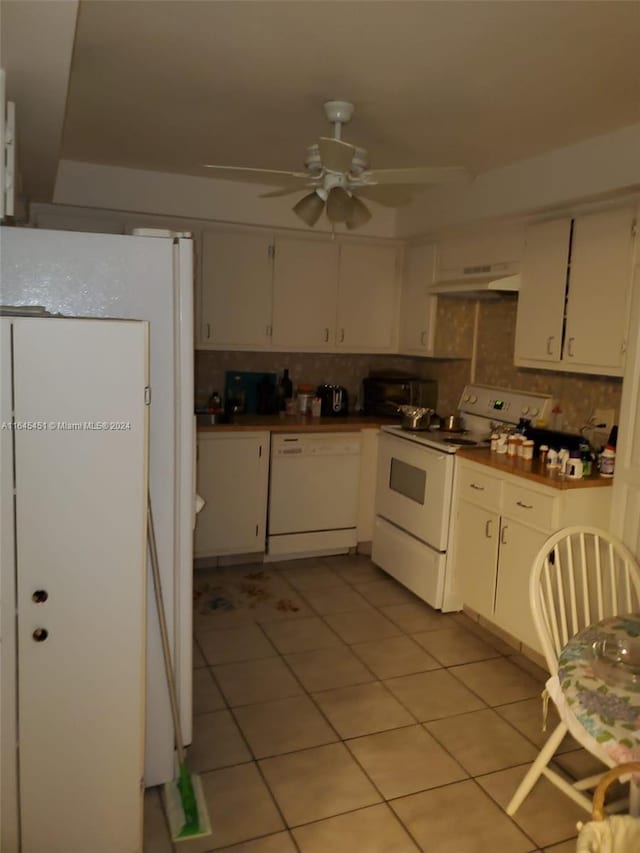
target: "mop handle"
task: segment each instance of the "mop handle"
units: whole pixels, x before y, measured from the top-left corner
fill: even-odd
[[[179,766],[185,763],[184,749],[182,743],[182,735],[174,676],[172,666],[165,611],[163,600],[156,541],[152,511],[151,498],[149,494],[147,513],[147,530],[156,604],[159,621],[164,661],[174,728],[175,743]]]

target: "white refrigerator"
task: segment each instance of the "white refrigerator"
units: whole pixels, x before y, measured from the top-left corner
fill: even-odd
[[[0,231],[0,304],[39,306],[70,317],[103,317],[147,320],[150,324],[150,382],[151,386],[149,476],[161,575],[178,689],[184,744],[191,743],[192,691],[192,601],[194,508],[193,241],[182,236],[128,236],[3,227]],[[174,775],[174,740],[152,584],[148,583],[145,781],[146,787],[166,782]],[[96,543],[96,549],[110,547],[107,541]]]

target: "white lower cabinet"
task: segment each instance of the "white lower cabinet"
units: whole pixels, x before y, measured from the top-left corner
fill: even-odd
[[[197,491],[206,503],[198,515],[195,533],[194,552],[195,557],[207,557],[265,551],[266,521],[270,436],[267,431],[252,432],[200,432],[197,443]]]
[[[531,649],[541,652],[531,613],[529,598],[529,577],[534,557],[548,536],[562,527],[576,523],[601,525],[606,524],[609,517],[611,488],[587,486],[567,489],[559,489],[529,480],[519,475],[500,472],[488,466],[458,458],[454,499],[453,563],[455,582],[463,604]]]

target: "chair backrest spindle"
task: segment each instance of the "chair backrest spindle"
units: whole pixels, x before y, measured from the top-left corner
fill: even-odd
[[[530,577],[530,601],[535,625],[550,672],[555,675],[560,651],[572,636],[589,625],[606,617],[640,610],[640,566],[628,548],[605,531],[593,527],[573,526],[559,531],[547,539],[534,560]],[[598,619],[592,618],[595,610]]]

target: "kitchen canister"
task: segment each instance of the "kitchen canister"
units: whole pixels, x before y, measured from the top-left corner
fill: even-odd
[[[616,450],[611,445],[606,445],[602,453],[600,460],[600,475],[603,477],[614,477],[615,461]]]
[[[583,465],[580,451],[571,451],[567,464],[566,473],[569,478],[574,479],[581,479],[583,475]]]
[[[560,467],[558,459],[558,452],[552,448],[548,450],[546,458],[546,467],[548,471],[555,471]]]

